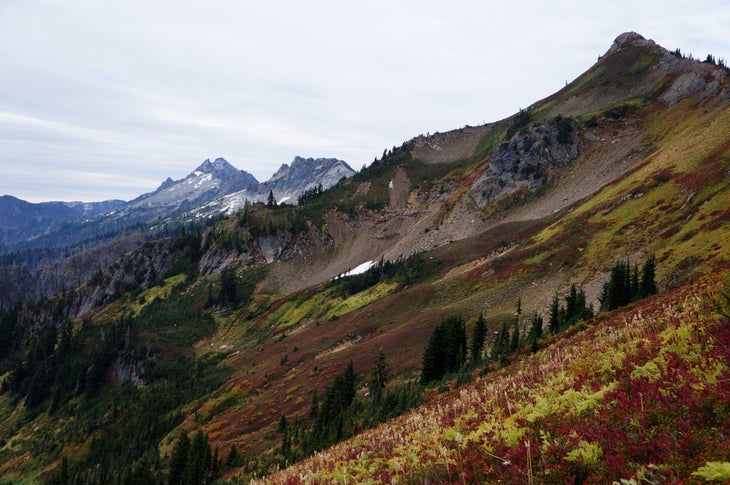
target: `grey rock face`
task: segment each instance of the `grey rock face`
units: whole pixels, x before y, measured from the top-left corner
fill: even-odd
[[[580,143],[573,121],[566,118],[553,120],[549,125],[531,126],[520,131],[510,139],[505,141],[492,152],[489,166],[485,172],[472,186],[471,192],[475,200],[482,207],[502,196],[513,193],[520,189],[536,190],[542,186],[555,167],[567,164],[579,155]]]
[[[346,162],[332,158],[304,158],[296,156],[290,165],[283,164],[277,172],[268,180],[246,191],[246,195],[252,196],[250,200],[264,202],[272,191],[277,201],[296,204],[298,196],[308,189],[314,188],[321,184],[324,190],[331,187],[344,177],[351,177],[355,172]]]

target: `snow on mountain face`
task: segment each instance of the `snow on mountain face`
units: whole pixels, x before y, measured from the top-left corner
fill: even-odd
[[[144,209],[157,210],[162,215],[174,210],[192,207],[243,189],[258,182],[251,174],[235,168],[223,158],[218,158],[212,162],[208,159],[184,178],[176,181],[169,178],[163,182],[157,190],[151,193],[145,194],[130,202],[125,209]]]
[[[274,197],[279,203],[296,204],[299,196],[305,191],[316,187],[321,184],[324,189],[330,188],[343,178],[350,177],[356,173],[345,161],[332,158],[304,158],[296,156],[290,165],[284,164],[265,182],[253,185],[239,191],[210,202],[200,209],[200,214],[211,214],[217,212],[231,213],[243,207],[246,201],[253,202],[266,202],[270,193],[273,193]]]

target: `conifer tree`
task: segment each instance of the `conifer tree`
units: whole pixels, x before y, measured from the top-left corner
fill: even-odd
[[[180,485],[184,484],[184,475],[187,464],[188,457],[190,446],[190,441],[186,431],[183,430],[177,442],[172,449],[170,461],[170,471],[168,477],[168,485]]]
[[[379,350],[375,364],[372,370],[369,385],[369,389],[372,399],[376,402],[381,399],[383,391],[388,380],[387,365],[385,354],[382,350]]]
[[[446,374],[455,371],[462,367],[465,361],[465,353],[467,346],[465,326],[464,320],[458,316],[448,316],[435,328],[423,353],[422,361],[421,382],[426,384],[432,381],[441,379]]]
[[[273,193],[273,190],[271,190],[268,196],[267,201],[267,207],[272,208],[277,206],[277,202]]]
[[[651,254],[646,260],[642,268],[641,282],[640,285],[640,295],[642,299],[657,293],[657,289],[655,279],[655,263],[656,259],[654,254]]]
[[[512,334],[511,335],[509,345],[509,350],[510,352],[514,351],[518,349],[520,344],[520,333],[519,324],[517,320],[515,320],[513,326]]]
[[[637,265],[633,265],[630,270],[629,293],[629,301],[638,301],[641,297],[641,290],[639,278],[639,271]]]
[[[491,351],[490,356],[491,360],[496,360],[507,351],[509,342],[509,333],[508,322],[504,321],[502,326],[500,330],[496,335]]]
[[[551,334],[556,334],[560,329],[560,324],[559,317],[560,311],[559,300],[556,292],[551,303],[549,317],[549,330]]]
[[[309,417],[312,419],[316,419],[319,413],[319,404],[318,399],[317,390],[315,387],[313,390],[313,394],[312,401],[310,407]]]
[[[566,323],[571,321],[578,313],[577,309],[578,303],[577,288],[575,284],[571,284],[570,289],[568,294],[565,298],[566,304]]]
[[[207,437],[202,430],[198,430],[194,436],[189,448],[187,463],[183,474],[186,485],[202,485],[209,482],[212,460],[212,452]]]
[[[421,383],[427,384],[432,381],[440,379],[442,375],[442,362],[444,358],[444,349],[445,329],[440,323],[434,330],[424,351],[422,358]]]
[[[238,465],[240,460],[238,451],[234,443],[230,449],[225,462],[225,468],[229,469],[234,467]]]
[[[479,316],[476,321],[473,329],[472,336],[470,353],[472,364],[478,364],[482,359],[482,353],[484,348],[486,337],[487,328],[483,313],[480,312]]]
[[[542,338],[542,334],[543,318],[536,312],[535,312],[532,319],[530,329],[528,336],[528,341],[532,347],[533,351],[537,350],[537,344],[538,340]]]

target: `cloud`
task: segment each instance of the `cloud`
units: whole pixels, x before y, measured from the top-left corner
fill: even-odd
[[[0,180],[0,192],[37,200],[45,197],[66,198],[65,193],[86,200],[114,197],[131,198],[155,188],[165,177],[182,178],[205,158],[221,156],[263,180],[295,156],[338,156],[357,168],[393,146],[422,133],[440,131],[501,119],[553,92],[588,68],[622,31],[635,30],[669,48],[727,58],[730,50],[726,33],[730,10],[722,1],[678,2],[581,2],[577,1],[489,3],[465,0],[388,2],[383,0],[339,2],[325,0],[257,2],[239,1],[118,2],[29,0],[0,2],[0,29],[11,42],[0,43],[0,159],[7,175]],[[45,177],[55,167],[65,168],[52,179]],[[83,177],[86,172],[103,176]]]

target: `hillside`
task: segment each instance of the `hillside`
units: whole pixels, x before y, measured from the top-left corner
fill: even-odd
[[[183,459],[203,457],[208,475],[235,483],[270,474],[264,483],[389,483],[471,483],[475,481],[604,483],[624,479],[685,482],[708,462],[728,462],[728,368],[727,276],[730,264],[730,80],[725,66],[683,58],[635,34],[622,34],[592,68],[557,93],[497,123],[413,138],[327,190],[311,192],[299,206],[249,205],[219,220],[117,243],[116,251],[69,260],[76,274],[92,273],[87,282],[66,287],[56,297],[1,308],[0,330],[11,337],[0,344],[0,476],[1,480],[166,483],[187,468]],[[459,323],[469,338],[449,351],[464,364],[434,381],[424,382],[422,369],[433,334],[446,321]],[[601,308],[617,262],[626,262],[629,285],[639,286],[639,268],[650,260],[659,294],[618,309]],[[486,340],[477,352],[471,351],[478,322],[484,322]],[[575,290],[584,297],[585,312],[579,315],[568,308]],[[566,307],[555,314],[575,316],[552,326],[552,304],[565,301]],[[374,266],[360,275],[337,277],[365,262]],[[311,459],[273,476],[277,470],[319,452]],[[187,438],[199,452],[180,451]],[[511,332],[509,353],[499,339]]]
[[[728,466],[708,465],[730,457],[730,444],[724,434],[730,424],[730,397],[726,383],[730,375],[730,327],[728,320],[728,300],[723,301],[725,317],[715,313],[712,302],[721,296],[713,284],[702,283],[666,292],[663,296],[616,312],[545,342],[546,348],[532,355],[515,355],[516,363],[435,399],[429,403],[256,483],[613,483],[630,479],[654,483],[715,481],[712,477],[728,477]]]

